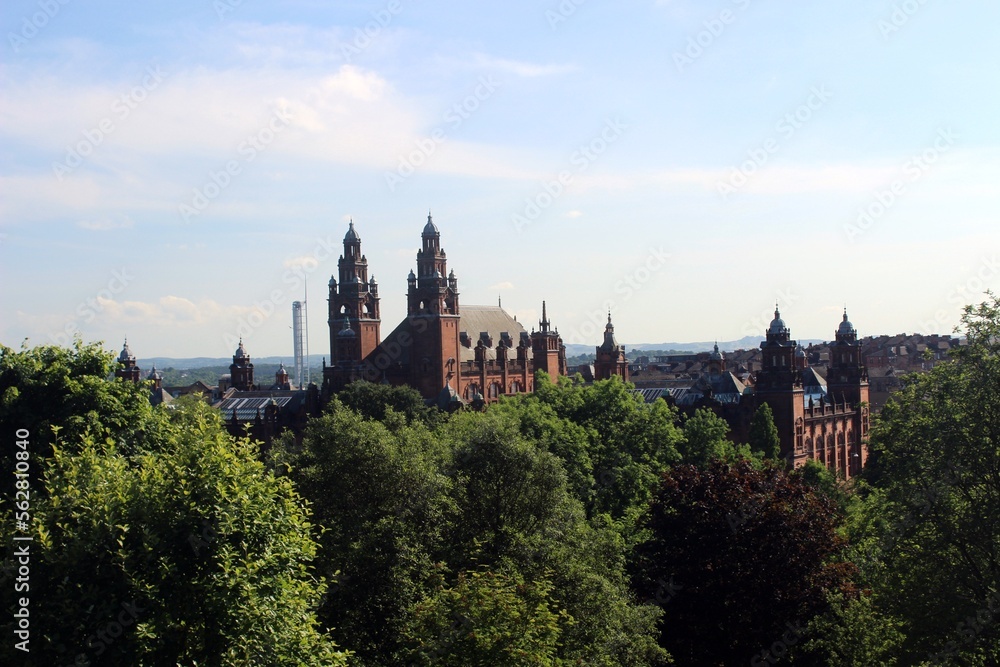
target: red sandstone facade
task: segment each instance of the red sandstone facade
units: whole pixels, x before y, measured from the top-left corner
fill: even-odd
[[[795,468],[811,459],[819,461],[846,479],[858,474],[868,458],[866,443],[869,427],[868,380],[856,331],[845,314],[837,331],[824,391],[819,383],[822,379],[808,365],[806,358],[776,309],[774,318],[761,345],[763,368],[756,376],[753,394],[753,408],[765,403],[771,407],[780,438],[782,455]]]
[[[603,343],[596,348],[596,356],[594,366],[594,380],[604,380],[614,376],[620,377],[625,382],[629,381],[629,367],[624,347],[619,345],[614,335],[614,326],[609,312]]]
[[[344,254],[339,261],[340,281],[331,278],[329,296],[331,348],[331,365],[324,367],[324,396],[328,397],[355,379],[411,386],[446,410],[464,404],[480,405],[497,401],[500,396],[533,391],[535,371],[544,370],[552,377],[566,374],[565,346],[547,318],[545,303],[539,329],[530,333],[499,306],[461,306],[457,277],[447,269],[447,257],[440,243],[440,232],[429,215],[421,235],[421,248],[417,254],[416,269],[407,277],[407,316],[383,341],[380,337],[380,314],[377,282],[367,278],[368,263],[361,251],[361,241],[352,223],[344,240]]]

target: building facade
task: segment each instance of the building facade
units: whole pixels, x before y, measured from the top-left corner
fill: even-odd
[[[537,330],[529,332],[500,306],[462,305],[455,271],[449,271],[439,229],[429,214],[421,235],[421,246],[416,257],[416,269],[407,276],[407,316],[382,340],[378,288],[375,278],[368,278],[368,263],[361,251],[361,240],[352,222],[344,239],[344,253],[338,264],[340,281],[331,278],[329,288],[330,365],[324,364],[323,396],[327,398],[356,379],[413,387],[424,397],[447,409],[464,404],[481,405],[497,401],[500,396],[533,391],[535,371],[544,370],[551,378],[566,374],[565,344],[548,319],[545,303]]]
[[[808,354],[791,335],[777,308],[759,350],[760,366],[749,373],[740,363],[730,365],[716,344],[714,352],[704,355],[682,355],[692,358],[683,362],[683,377],[642,372],[633,376],[639,391],[648,400],[665,399],[689,415],[699,408],[708,408],[728,422],[731,439],[739,443],[747,442],[753,413],[763,404],[769,405],[780,437],[781,455],[792,467],[799,467],[809,460],[818,460],[847,480],[856,475],[866,463],[868,454],[866,444],[870,422],[868,374],[857,333],[845,313],[830,345],[825,375],[810,365]]]
[[[866,443],[870,423],[868,378],[856,332],[845,311],[842,321],[836,332],[826,379],[810,367],[805,354],[794,340],[776,308],[774,318],[761,345],[763,369],[755,377],[754,405],[768,404],[771,408],[781,441],[781,453],[796,468],[811,459],[819,461],[846,479],[859,473],[867,459]]]

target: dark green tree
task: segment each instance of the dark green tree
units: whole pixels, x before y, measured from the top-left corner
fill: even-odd
[[[757,409],[752,417],[748,436],[750,449],[764,458],[777,461],[780,456],[780,439],[777,427],[774,422],[772,410],[767,403],[762,403]]]
[[[962,321],[967,344],[952,349],[950,360],[925,373],[908,375],[903,389],[893,395],[872,427],[869,462],[862,491],[865,501],[856,530],[864,576],[876,592],[876,601],[888,615],[903,620],[906,639],[900,662],[910,665],[922,660],[972,665],[1000,663],[1000,420],[1000,301],[991,294],[987,302],[966,308]]]
[[[356,381],[349,384],[336,395],[340,403],[368,419],[385,422],[388,411],[392,411],[402,416],[409,425],[418,420],[429,426],[433,426],[442,418],[442,414],[434,407],[428,405],[417,390],[407,386],[393,386],[362,381]]]
[[[656,605],[636,602],[629,592],[624,560],[625,542],[607,514],[587,522],[581,503],[568,492],[565,474],[558,458],[520,435],[518,422],[508,412],[488,411],[454,416],[443,434],[456,450],[449,474],[454,478],[453,492],[458,512],[450,543],[449,565],[455,570],[469,570],[480,567],[522,575],[526,581],[551,581],[555,609],[567,614],[561,622],[559,658],[567,664],[584,664],[611,667],[624,664],[640,666],[661,664],[667,655],[655,644],[655,624],[660,612]]]
[[[427,583],[438,570],[447,528],[455,515],[450,494],[451,479],[441,472],[451,453],[419,423],[390,430],[380,422],[367,419],[335,400],[323,416],[310,421],[304,433],[301,452],[278,452],[291,467],[291,475],[303,495],[311,502],[316,522],[322,527],[321,550],[315,567],[331,581],[331,589],[320,611],[321,622],[330,627],[339,644],[356,652],[359,664],[389,665],[401,660],[402,636],[409,608],[425,595]]]
[[[807,626],[803,643],[790,647],[791,664],[827,667],[893,667],[902,664],[898,658],[903,637],[900,622],[884,614],[877,606],[872,594],[863,594],[857,597],[848,597],[834,591],[828,595],[829,610],[813,618]]]
[[[647,504],[661,472],[679,460],[678,447],[683,436],[676,425],[677,413],[661,400],[648,406],[634,391],[633,385],[623,382],[617,377],[587,385],[577,378],[560,378],[557,384],[550,383],[545,373],[538,373],[535,393],[518,400],[540,402],[551,407],[558,416],[584,429],[590,434],[587,455],[591,464],[594,486],[589,499],[583,498],[590,516],[606,513],[630,527]]]

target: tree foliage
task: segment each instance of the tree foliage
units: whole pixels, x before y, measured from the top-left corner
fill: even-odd
[[[30,590],[33,634],[31,657],[39,665],[76,664],[160,665],[345,664],[345,658],[319,629],[314,611],[324,587],[312,574],[309,565],[317,553],[307,510],[289,481],[269,475],[256,457],[256,444],[233,440],[223,429],[219,416],[196,401],[161,423],[160,448],[125,456],[114,440],[97,441],[90,433],[64,447],[59,440],[46,463],[44,499],[36,500]],[[3,632],[11,636],[9,622]]]
[[[418,391],[410,387],[404,386],[399,387],[362,381],[356,381],[349,384],[336,395],[341,404],[357,412],[368,419],[385,422],[390,411],[402,416],[409,425],[418,420],[427,425],[435,425],[440,419],[440,413],[434,407],[428,406]]]
[[[851,565],[836,561],[845,545],[837,534],[838,520],[835,503],[817,494],[798,477],[770,464],[760,469],[744,459],[732,464],[717,460],[706,466],[678,465],[665,474],[644,523],[650,538],[636,548],[636,584],[641,595],[662,595],[665,588],[676,594],[669,598],[661,626],[661,644],[682,664],[744,664],[770,647],[792,628],[800,628],[827,608],[827,591],[851,592]]]
[[[565,611],[557,611],[551,596],[552,584],[544,579],[527,580],[518,573],[494,572],[487,569],[459,573],[453,587],[439,586],[412,607],[403,637],[414,647],[408,652],[406,664],[449,667],[533,667],[559,664],[557,656],[561,625],[573,622]]]
[[[988,302],[966,308],[962,321],[967,343],[953,350],[950,361],[935,366],[929,373],[908,375],[903,389],[892,396],[872,429],[870,466],[866,471],[865,506],[859,514],[858,539],[866,578],[870,581],[886,614],[904,620],[906,639],[901,659],[905,663],[928,659],[966,664],[996,664],[1000,659],[1000,300],[992,296]]]
[[[631,524],[648,502],[661,472],[680,459],[677,449],[683,435],[676,425],[677,413],[662,400],[647,406],[633,391],[633,387],[616,377],[586,386],[577,378],[560,378],[558,383],[551,383],[543,372],[536,379],[536,390],[533,394],[520,396],[516,400],[522,403],[539,402],[553,409],[557,417],[587,432],[586,457],[591,467],[590,474],[594,481],[591,493],[581,497],[591,516],[606,513],[617,519],[629,518],[623,523]],[[568,468],[574,469],[572,461]]]
[[[435,556],[443,550],[444,531],[455,514],[448,489],[452,481],[441,472],[446,458],[450,456],[420,424],[392,431],[335,401],[324,416],[310,421],[304,434],[301,453],[284,452],[292,467],[291,477],[312,505],[316,521],[325,529],[319,539],[322,548],[315,567],[333,583],[319,614],[339,643],[356,651],[361,664],[390,665],[402,648],[401,639],[408,608],[422,598],[424,584],[435,571]]]
[[[752,417],[748,436],[750,449],[764,458],[776,461],[780,456],[780,437],[773,418],[773,413],[768,403],[762,403],[757,409]]]
[[[162,413],[151,408],[146,385],[112,379],[116,364],[113,354],[102,349],[99,343],[84,345],[78,338],[71,349],[54,346],[22,347],[19,351],[0,345],[0,431],[11,436],[21,428],[30,432],[32,463],[32,481],[36,480],[57,439],[56,431],[64,449],[78,448],[87,434],[99,441],[112,438],[123,455],[156,446],[162,427]],[[4,471],[13,470],[13,437],[6,437],[2,446]],[[0,491],[10,497],[12,477],[5,473]]]

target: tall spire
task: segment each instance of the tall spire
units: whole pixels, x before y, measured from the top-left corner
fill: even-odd
[[[543,299],[542,311],[542,315],[540,323],[540,328],[542,332],[547,332],[549,329],[549,322],[547,316],[546,307],[546,303]]]

